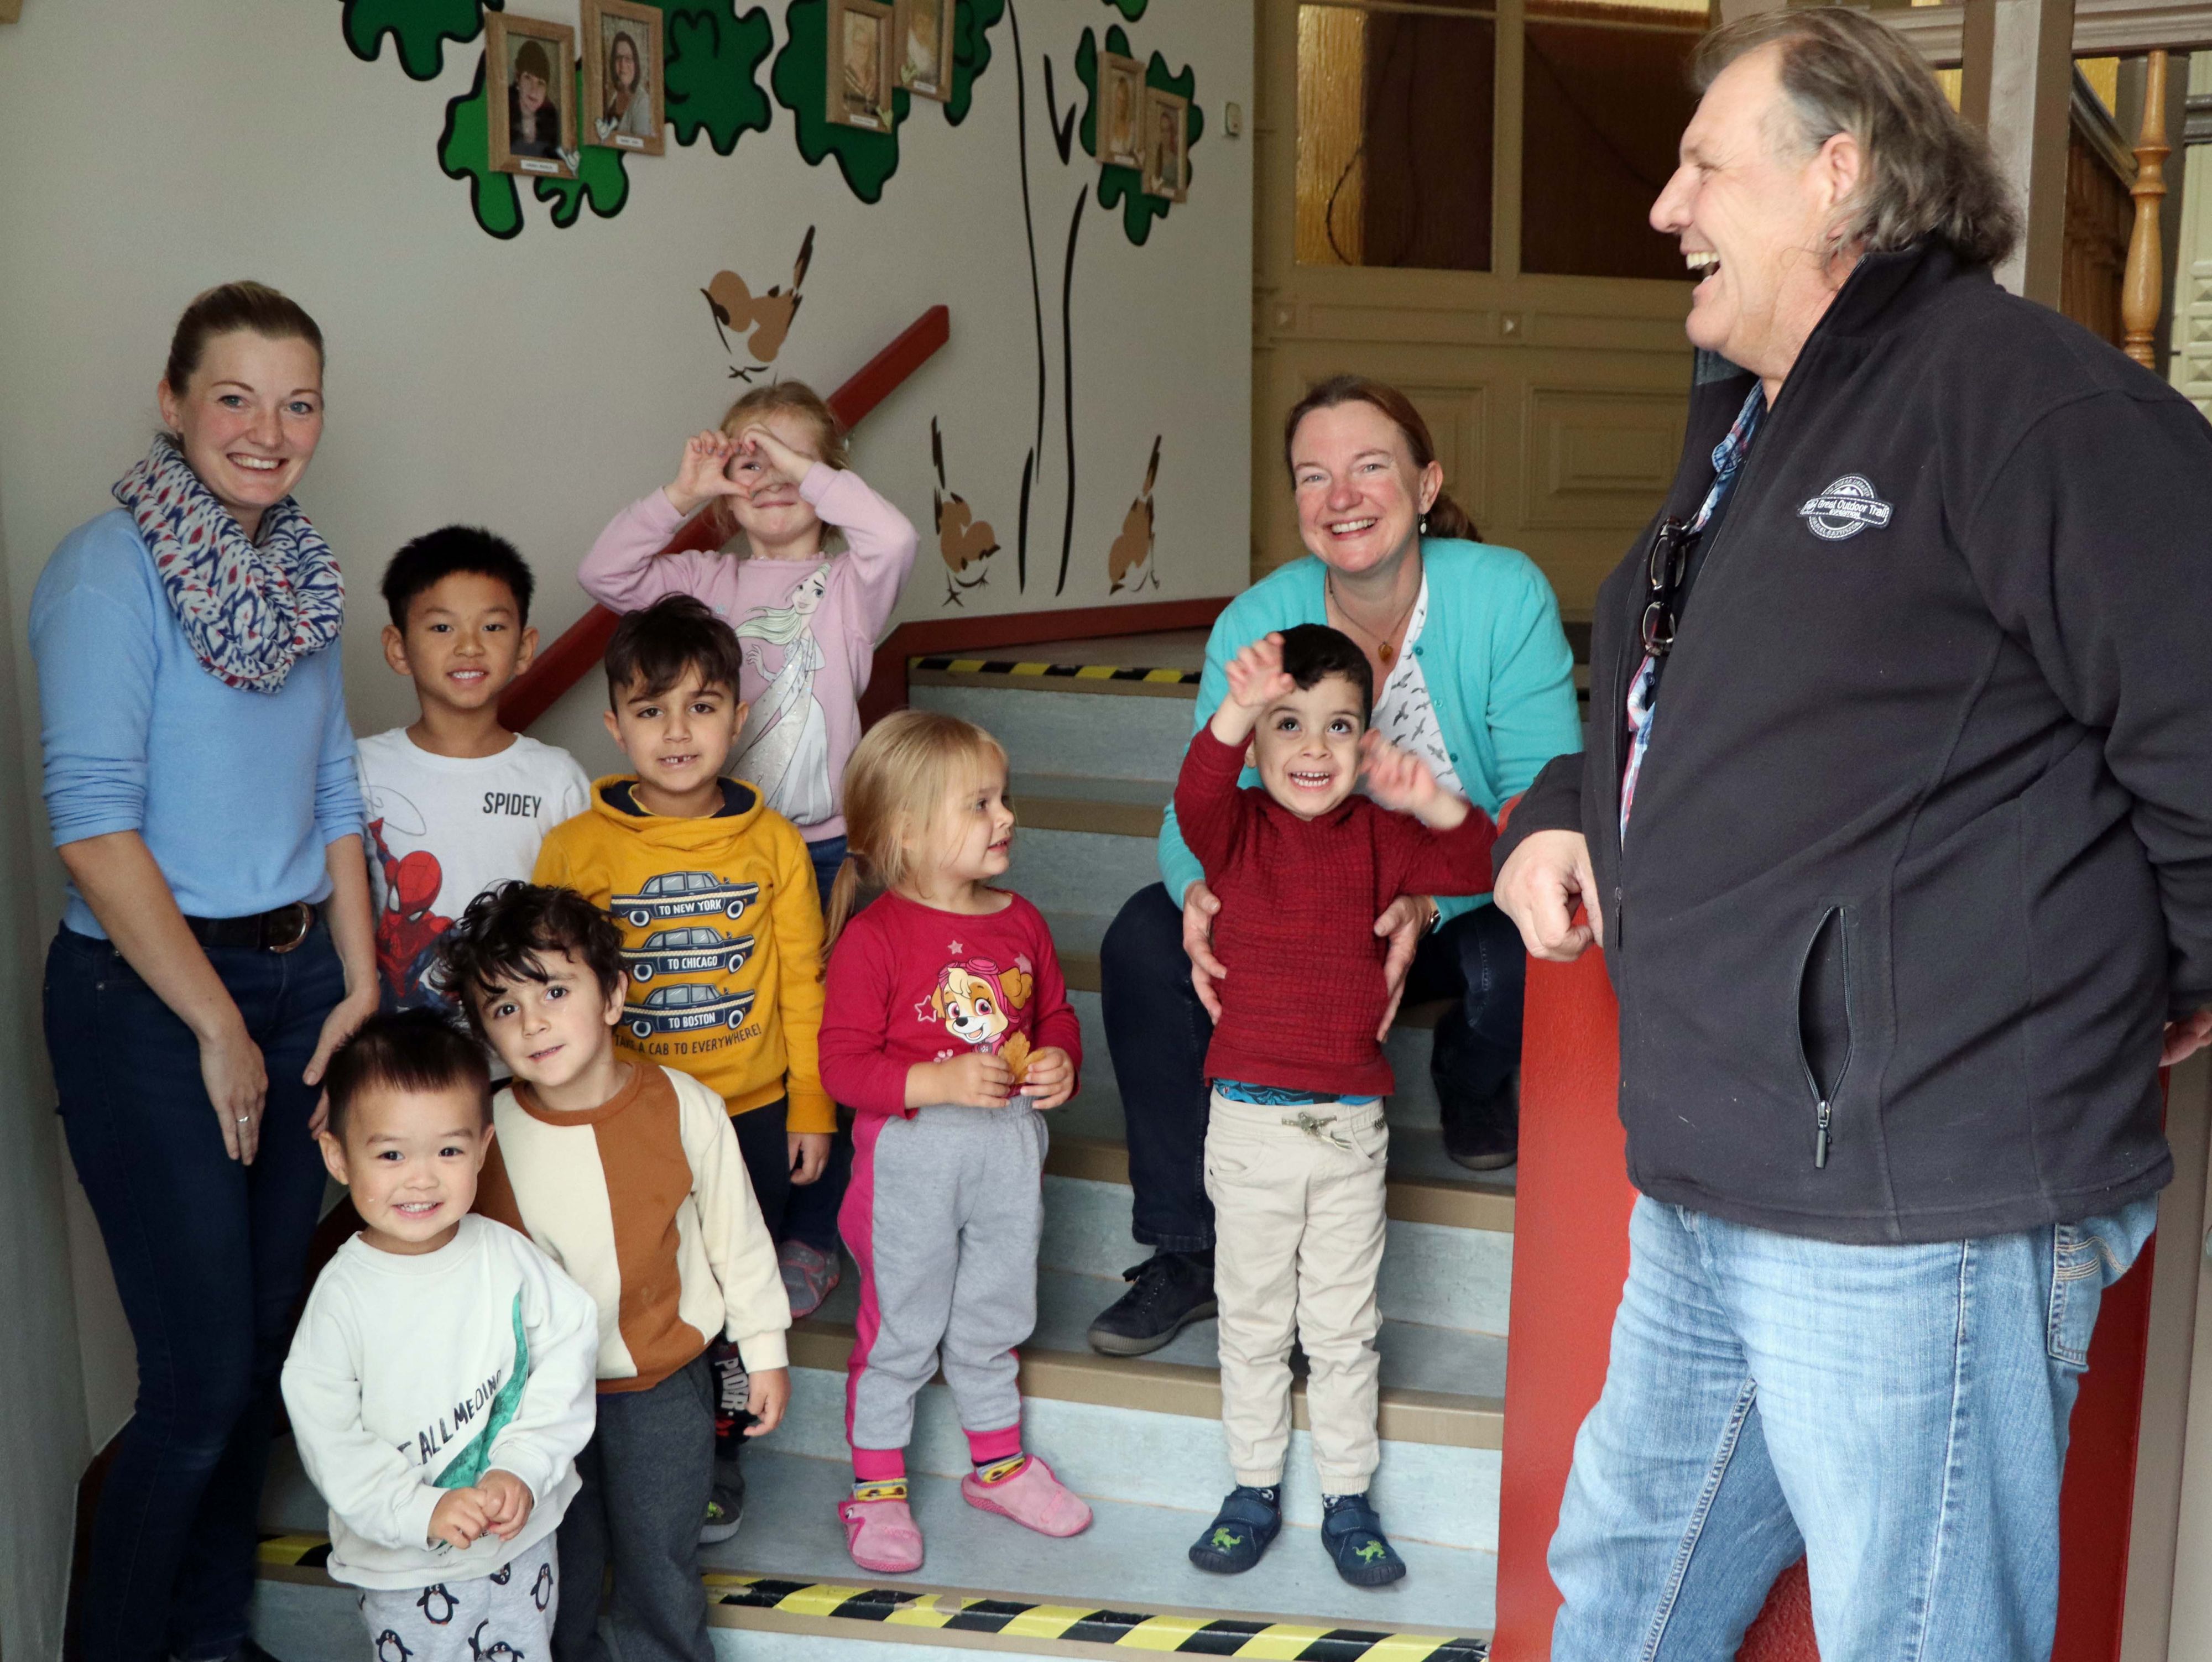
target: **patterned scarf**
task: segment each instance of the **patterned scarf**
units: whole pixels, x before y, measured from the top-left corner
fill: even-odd
[[[343,580],[331,549],[289,495],[264,511],[257,546],[165,436],[157,439],[149,456],[114,486],[112,494],[133,515],[186,640],[204,667],[228,686],[264,693],[279,691],[295,664],[338,638],[343,618]]]

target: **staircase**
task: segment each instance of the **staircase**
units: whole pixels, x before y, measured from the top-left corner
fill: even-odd
[[[1258,1568],[1238,1578],[1199,1573],[1183,1556],[1231,1482],[1221,1443],[1214,1325],[1194,1326],[1143,1359],[1105,1358],[1085,1343],[1088,1322],[1124,1289],[1120,1273],[1148,1252],[1133,1243],[1122,1117],[1099,1009],[1098,941],[1123,899],[1158,878],[1153,841],[1194,719],[1203,632],[1026,647],[1019,664],[930,656],[908,664],[909,702],[977,721],[1006,746],[1020,825],[1009,883],[1049,917],[1085,1039],[1083,1093],[1052,1117],[1037,1331],[1022,1353],[1026,1442],[1096,1509],[1091,1532],[1054,1542],[965,1507],[956,1491],[967,1453],[943,1384],[925,1392],[908,1463],[928,1557],[911,1580],[864,1576],[848,1559],[834,1507],[850,1483],[842,1428],[844,1364],[853,1337],[852,1279],[792,1336],[793,1401],[783,1427],[749,1452],[747,1516],[735,1539],[702,1551],[719,1650],[763,1662],[822,1658],[831,1647],[875,1646],[852,1662],[902,1662],[916,1645],[957,1645],[1040,1656],[1097,1655],[1099,1646],[1323,1662],[1480,1662],[1492,1621],[1514,1194],[1512,1172],[1473,1176],[1444,1157],[1426,1063],[1436,1007],[1403,1011],[1387,1047],[1401,1089],[1393,1100],[1388,1246],[1381,1275],[1382,1463],[1372,1492],[1411,1573],[1389,1589],[1356,1590],[1340,1581],[1322,1550],[1302,1385],[1286,1483],[1286,1529]],[[282,1662],[323,1662],[363,1653],[352,1597],[319,1571],[325,1513],[284,1446],[267,1500],[256,1636]]]

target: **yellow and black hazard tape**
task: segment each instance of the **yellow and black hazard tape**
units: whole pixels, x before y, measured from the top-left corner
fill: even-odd
[[[1026,1639],[1109,1646],[1128,1650],[1247,1659],[1249,1662],[1487,1662],[1489,1644],[1480,1639],[1115,1610],[836,1583],[812,1582],[708,1572],[703,1578],[711,1604],[807,1617]],[[308,1569],[326,1568],[331,1542],[321,1533],[264,1537],[258,1550],[262,1564]]]
[[[932,654],[909,658],[909,669],[957,674],[1196,686],[1201,680],[1200,671],[1164,668],[1122,667],[1097,664],[1057,664],[1039,661],[995,660]]]
[[[705,1578],[713,1603],[805,1616],[1044,1641],[1105,1645],[1129,1650],[1251,1659],[1257,1662],[1486,1662],[1490,1647],[1483,1640],[1183,1615],[1169,1615],[858,1586],[710,1574]]]

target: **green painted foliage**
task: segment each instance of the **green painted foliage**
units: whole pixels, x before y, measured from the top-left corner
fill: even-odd
[[[1133,23],[1139,20],[1146,11],[1148,0],[1104,0],[1104,3],[1120,11],[1127,21]]]
[[[771,103],[757,78],[773,46],[773,26],[766,9],[757,6],[739,17],[732,0],[719,0],[704,9],[656,0],[666,15],[665,98],[667,120],[678,142],[690,146],[704,133],[718,155],[729,155],[744,131],[767,131],[772,121]]]
[[[955,16],[955,46],[950,99],[943,106],[947,122],[957,126],[963,120],[972,105],[973,82],[985,72],[993,56],[988,32],[1005,16],[1006,0],[957,0]]]
[[[523,221],[514,176],[492,171],[489,165],[489,121],[484,66],[481,58],[470,92],[450,100],[436,154],[441,168],[449,178],[470,183],[471,210],[482,228],[495,238],[507,239],[520,234]]]
[[[422,82],[434,79],[441,71],[444,41],[467,42],[482,32],[483,9],[503,9],[502,0],[343,0],[343,31],[349,49],[365,62],[377,61],[384,35],[392,35],[403,70],[411,78]]]
[[[793,0],[786,15],[787,41],[776,58],[770,80],[776,99],[794,114],[799,154],[810,167],[834,155],[848,185],[864,204],[878,203],[899,161],[897,129],[908,114],[911,95],[902,88],[892,92],[892,131],[882,134],[830,122],[826,114],[826,0]]]
[[[1165,218],[1174,204],[1165,198],[1144,193],[1139,171],[1125,166],[1102,164],[1097,198],[1103,208],[1121,207],[1124,233],[1133,246],[1145,245],[1153,220]],[[1203,112],[1196,100],[1194,70],[1187,64],[1179,75],[1170,73],[1164,58],[1155,51],[1149,58],[1145,78],[1146,86],[1189,99],[1186,137],[1186,157],[1188,177],[1194,184],[1197,168],[1190,157],[1203,131]],[[1086,89],[1086,102],[1079,129],[1080,147],[1086,155],[1094,153],[1097,104],[1097,73],[1098,44],[1092,31],[1085,27],[1077,49],[1075,61],[1078,76]],[[1117,25],[1108,27],[1104,50],[1118,57],[1133,56],[1125,32]]]

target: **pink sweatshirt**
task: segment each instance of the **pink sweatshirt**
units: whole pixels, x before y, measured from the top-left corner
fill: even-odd
[[[759,788],[769,805],[797,825],[810,843],[844,834],[841,776],[860,731],[857,701],[870,679],[873,652],[915,561],[919,537],[908,519],[854,473],[817,463],[800,482],[799,491],[825,524],[842,531],[848,552],[817,561],[763,560],[720,551],[688,551],[655,557],[685,522],[659,488],[621,512],[602,532],[578,572],[582,587],[596,600],[618,613],[639,610],[672,592],[696,596],[732,626],[745,652],[740,697],[752,707],[727,771]]]

